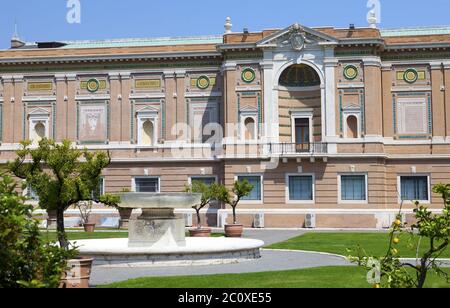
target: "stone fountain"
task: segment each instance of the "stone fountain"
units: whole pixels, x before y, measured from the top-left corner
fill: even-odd
[[[100,266],[123,267],[141,267],[174,265],[178,266],[189,265],[220,264],[252,260],[260,257],[260,248],[264,245],[263,241],[248,239],[224,238],[186,238],[184,219],[174,214],[175,208],[182,209],[190,208],[199,203],[201,198],[201,194],[172,193],[168,194],[162,193],[122,193],[120,207],[142,211],[141,215],[129,221],[129,239],[109,239],[76,241],[75,245],[79,247],[80,256],[91,257],[95,259],[94,265]]]

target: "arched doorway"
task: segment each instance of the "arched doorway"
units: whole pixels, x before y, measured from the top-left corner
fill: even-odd
[[[292,150],[296,152],[307,152],[311,150],[313,143],[322,141],[322,113],[321,80],[319,75],[313,67],[305,64],[294,64],[285,69],[281,74],[278,83],[278,97],[280,142],[293,144]]]
[[[153,145],[154,143],[154,126],[152,121],[148,120],[147,120],[143,123],[142,130],[142,144],[145,145]]]

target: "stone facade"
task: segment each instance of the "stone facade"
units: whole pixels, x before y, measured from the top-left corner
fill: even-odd
[[[296,24],[287,28],[250,33],[228,33],[222,36],[179,39],[133,40],[102,42],[63,42],[54,47],[35,43],[0,52],[0,162],[4,163],[13,158],[19,142],[28,138],[35,143],[45,137],[57,140],[70,139],[75,145],[93,150],[110,150],[113,164],[105,171],[102,190],[109,193],[118,192],[125,188],[144,191],[179,192],[193,179],[217,180],[231,186],[236,179],[247,178],[258,186],[250,199],[243,202],[239,209],[239,218],[248,227],[295,227],[386,228],[404,198],[406,220],[414,207],[407,199],[417,197],[438,211],[442,201],[430,191],[433,185],[450,180],[450,28],[401,30],[310,28]],[[230,210],[215,205],[205,213],[209,225],[222,225],[230,220]],[[98,215],[116,215],[108,210],[98,208]]]

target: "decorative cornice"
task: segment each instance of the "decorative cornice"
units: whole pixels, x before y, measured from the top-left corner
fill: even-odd
[[[382,63],[380,57],[366,57],[362,59],[365,66],[372,66],[381,67],[382,65]]]
[[[120,74],[121,73],[115,72],[111,72],[107,75],[109,75],[109,79],[112,80],[119,80]]]
[[[443,66],[442,62],[430,62],[430,68],[433,70],[441,70]]]
[[[274,68],[274,63],[271,61],[264,61],[260,62],[260,67],[264,70],[269,70]]]
[[[57,82],[64,82],[66,79],[66,75],[64,74],[56,74],[55,77],[54,77]]]
[[[325,58],[324,61],[324,66],[327,67],[336,67],[338,65],[339,61],[338,59],[334,58]]]
[[[236,62],[231,62],[227,61],[223,63],[222,67],[222,71],[232,71],[236,70],[237,64]]]
[[[446,61],[448,62],[443,62],[444,69],[450,69],[450,61]]]
[[[186,70],[175,70],[175,74],[176,78],[184,78],[186,75]]]
[[[76,81],[77,77],[77,75],[75,74],[66,74],[67,81]]]

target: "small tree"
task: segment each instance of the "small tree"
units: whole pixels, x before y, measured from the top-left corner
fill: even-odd
[[[66,235],[64,225],[64,212],[71,206],[83,201],[90,201],[94,199],[92,192],[97,188],[100,182],[102,170],[108,166],[111,161],[109,153],[99,152],[92,153],[85,150],[80,150],[72,147],[71,142],[66,140],[60,144],[50,140],[44,139],[39,142],[39,147],[31,150],[29,141],[22,142],[22,148],[16,152],[18,158],[9,164],[9,168],[16,177],[26,180],[37,194],[39,198],[39,205],[42,209],[51,210],[55,210],[57,215],[57,223],[58,239],[61,247],[68,248],[69,244]]]
[[[406,224],[401,221],[401,208],[396,220],[393,224],[389,237],[389,245],[388,250],[385,256],[380,258],[374,257],[368,257],[360,248],[358,257],[350,257],[350,260],[369,270],[369,279],[374,272],[374,270],[378,271],[379,281],[375,283],[375,287],[400,288],[424,288],[429,272],[433,271],[445,279],[450,282],[448,274],[441,269],[437,259],[448,249],[450,241],[450,185],[445,185],[441,184],[434,187],[433,191],[438,194],[442,195],[444,202],[444,208],[442,214],[436,215],[423,206],[416,202],[416,209],[414,210],[416,221],[409,231],[405,229]],[[417,255],[417,264],[405,263],[400,260],[399,254],[400,252],[396,246],[400,243],[401,235],[408,235],[411,239],[411,248],[415,250]],[[425,252],[420,256],[419,254],[425,241]],[[377,269],[373,269],[376,264],[380,267]],[[412,269],[412,274],[406,269]]]
[[[233,186],[232,191],[231,190],[232,196],[228,191],[220,193],[218,196],[218,199],[226,204],[230,205],[232,207],[233,217],[233,224],[237,224],[236,209],[241,200],[246,197],[250,195],[254,187],[254,186],[249,183],[247,179],[243,181],[236,181]]]
[[[187,193],[199,193],[202,195],[200,204],[196,205],[192,207],[196,212],[197,218],[197,228],[200,229],[202,228],[200,212],[202,209],[211,204],[212,201],[217,200],[220,193],[224,191],[224,186],[217,183],[214,183],[210,185],[206,185],[206,184],[200,181],[194,181],[190,186],[186,186],[184,191]]]
[[[17,186],[10,176],[0,175],[0,282],[0,288],[21,288],[25,287],[36,288],[54,288],[58,287],[61,276],[66,268],[67,260],[76,256],[76,249],[66,250],[53,244],[44,242],[39,230],[39,222],[32,218],[33,206],[25,204],[26,199],[17,193]]]

